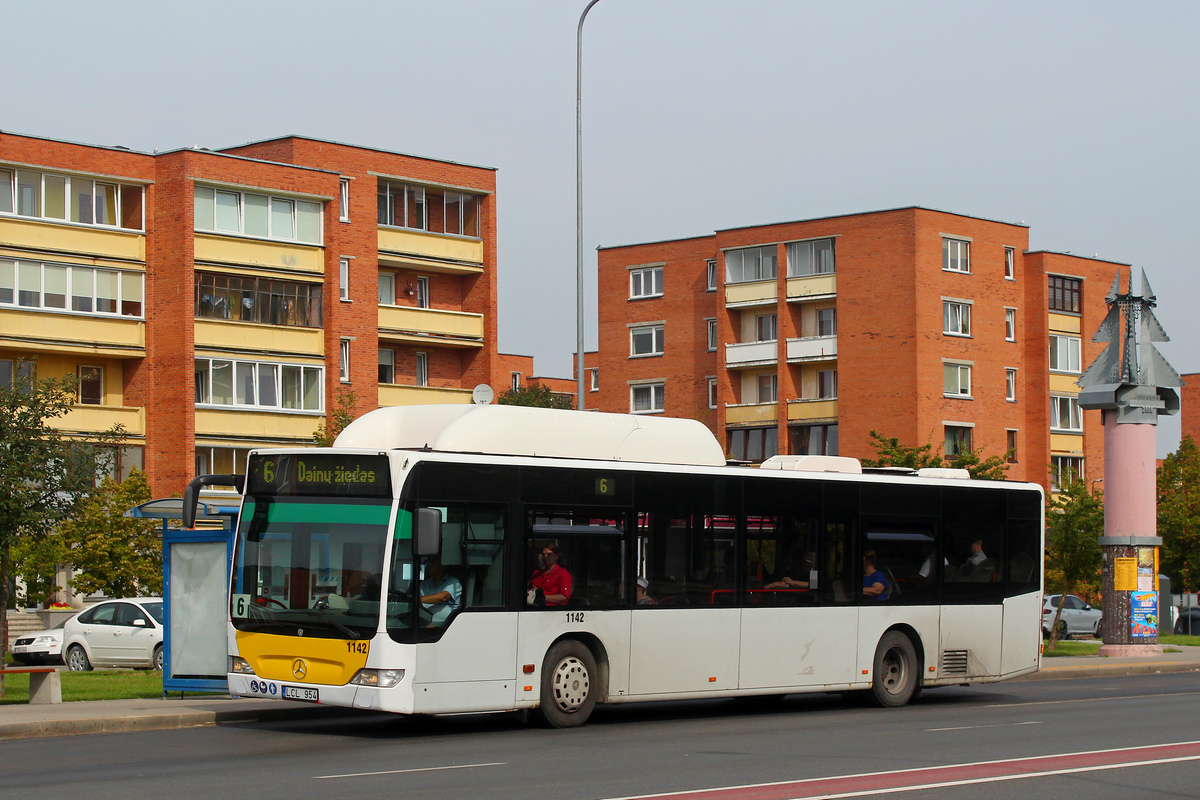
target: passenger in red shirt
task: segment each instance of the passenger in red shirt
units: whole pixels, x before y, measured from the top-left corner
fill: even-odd
[[[558,565],[559,549],[557,545],[547,544],[542,547],[538,562],[540,568],[535,570],[530,580],[527,601],[529,605],[563,606],[569,601],[572,591],[572,578],[570,572]]]

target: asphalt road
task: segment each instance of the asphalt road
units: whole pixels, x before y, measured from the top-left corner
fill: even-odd
[[[680,798],[781,800],[801,797],[1010,798],[1014,796],[1107,798],[1200,797],[1200,677],[1193,673],[1001,684],[927,691],[921,700],[903,709],[877,710],[837,696],[812,695],[756,704],[729,700],[600,708],[585,728],[562,731],[526,728],[514,715],[474,715],[429,719],[368,715],[320,721],[229,725],[178,730],[0,741],[0,798],[228,798],[491,798],[626,798],[673,792]]]

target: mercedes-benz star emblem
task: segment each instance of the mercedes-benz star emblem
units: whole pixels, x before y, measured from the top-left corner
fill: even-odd
[[[299,680],[303,680],[307,673],[307,663],[302,659],[297,658],[292,664],[292,671],[295,678]]]

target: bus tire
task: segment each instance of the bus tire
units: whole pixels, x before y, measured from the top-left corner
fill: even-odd
[[[543,663],[539,711],[542,722],[548,727],[559,728],[577,727],[585,723],[593,710],[598,692],[597,680],[599,676],[597,665],[591,651],[579,641],[569,639],[558,642],[550,648]]]
[[[907,636],[897,631],[890,631],[881,638],[874,657],[871,697],[879,707],[896,707],[905,705],[913,696],[919,679],[917,656],[912,643]]]

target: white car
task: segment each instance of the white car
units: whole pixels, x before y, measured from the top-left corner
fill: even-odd
[[[22,636],[16,639],[12,648],[12,655],[15,660],[25,665],[62,664],[62,646],[64,635],[63,629],[66,619],[53,628]]]
[[[1091,635],[1102,639],[1103,629],[1102,611],[1094,608],[1077,596],[1068,594],[1063,605],[1059,626],[1059,639],[1066,639],[1073,635]],[[1042,627],[1044,637],[1049,639],[1051,627],[1057,614],[1061,595],[1048,595],[1044,598]]]
[[[87,671],[96,666],[113,667],[147,667],[161,670],[163,665],[163,602],[162,598],[145,597],[105,601],[97,604],[70,619],[64,625],[62,650],[64,663],[73,671]]]

